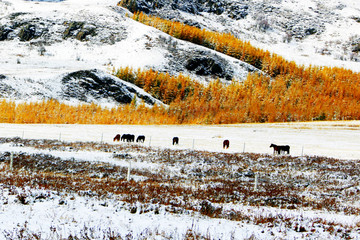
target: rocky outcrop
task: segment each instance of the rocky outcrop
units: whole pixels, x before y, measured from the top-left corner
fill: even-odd
[[[266,44],[281,44],[293,41],[299,44],[298,49],[304,49],[303,43],[306,39],[315,37],[320,40],[314,44],[313,49],[314,53],[326,53],[336,59],[355,61],[359,61],[358,50],[357,45],[352,43],[352,38],[357,36],[355,32],[347,34],[349,40],[335,34],[329,39],[328,37],[322,42],[322,36],[327,30],[332,31],[330,26],[338,27],[360,22],[360,18],[355,9],[353,17],[343,13],[351,8],[351,4],[326,5],[320,1],[314,1],[308,6],[302,5],[300,1],[293,1],[286,3],[278,0],[262,1],[253,1],[243,0],[239,1],[227,0],[181,0],[123,0],[118,3],[133,12],[140,11],[166,19],[178,21],[195,27],[218,31],[230,32],[241,39],[252,40]],[[339,41],[344,44],[339,48]]]
[[[3,41],[7,39],[9,34],[10,33],[14,30],[6,26],[0,26],[0,41]]]
[[[150,95],[134,85],[124,81],[104,72],[95,69],[93,70],[83,70],[67,74],[63,76],[61,82],[63,86],[62,89],[62,98],[66,100],[75,99],[85,102],[92,102],[94,99],[99,100],[106,99],[109,101],[125,104],[129,104],[135,97],[138,101],[142,101],[148,105],[161,104],[162,103]]]
[[[36,26],[32,24],[28,24],[22,28],[21,29],[18,35],[21,42],[22,41],[29,41],[35,38],[39,37],[40,36],[36,34]]]
[[[96,69],[91,70],[84,70],[68,73],[60,76],[47,79],[26,79],[10,77],[0,74],[0,97],[4,98],[41,100],[44,99],[55,99],[62,101],[93,103],[128,104],[135,99],[137,103],[143,102],[150,107],[155,104],[162,105],[164,104],[133,84],[126,82],[112,75]]]
[[[5,82],[5,81],[7,78],[8,77],[0,73],[0,98],[6,98],[10,96],[15,96],[17,95],[17,91],[10,85]]]
[[[76,39],[80,41],[84,41],[88,40],[88,37],[95,37],[97,34],[96,30],[97,28],[95,25],[91,24],[87,24],[84,22],[75,22],[77,21],[73,22],[65,23],[66,27],[67,26],[63,34],[63,38],[66,39],[70,37],[76,38]]]
[[[19,40],[24,42],[33,41],[39,41],[44,42],[48,45],[68,39],[76,39],[80,41],[93,41],[94,43],[109,44],[113,44],[126,38],[126,30],[122,25],[116,26],[103,24],[91,19],[83,21],[69,21],[63,20],[63,21],[48,19],[43,19],[40,17],[35,17],[25,13],[18,13],[16,14],[12,14],[7,17],[7,22],[0,26],[0,41],[19,39]]]
[[[195,56],[189,59],[185,64],[185,68],[190,71],[194,72],[198,75],[203,76],[215,76],[220,78],[224,78],[228,80],[231,80],[232,78],[231,74],[227,74],[226,71],[224,63],[220,61],[217,59],[207,56],[199,55],[200,56]]]
[[[173,75],[175,75],[181,72],[191,76],[202,81],[206,81],[218,78],[224,82],[234,79],[242,81],[245,80],[250,72],[256,72],[263,74],[259,69],[244,62],[217,52],[203,47],[196,48],[195,46],[189,46],[183,42],[174,40],[170,38],[158,38],[157,44],[162,48],[167,49],[167,55],[165,56],[168,61],[166,66],[158,70],[168,72]]]
[[[156,1],[150,0],[122,0],[118,5],[128,8],[132,12],[136,12],[141,11],[145,13],[150,14],[156,13],[158,9],[164,9],[179,10],[187,13],[194,14],[198,14],[201,12],[205,12],[214,13],[218,15],[222,14],[226,9],[226,5],[225,1],[221,0],[180,0],[182,1],[176,0],[154,0]]]
[[[219,1],[211,0],[198,0],[194,1],[186,0],[182,1],[174,0],[160,0],[156,1],[144,0],[122,0],[119,5],[127,8],[133,12],[141,11],[153,15],[157,15],[166,19],[174,19],[186,23],[190,22],[192,26],[211,28],[211,26],[204,25],[203,21],[196,22],[195,20],[186,18],[178,12],[183,12],[196,15],[203,17],[203,13],[209,13],[215,15],[222,15],[218,20],[231,28],[232,21],[227,21],[226,19],[238,21],[249,16],[254,19],[259,19],[258,24],[263,26],[257,26],[260,30],[265,30],[273,28],[281,28],[282,31],[286,32],[295,38],[301,39],[314,34],[319,34],[324,31],[325,27],[323,22],[327,20],[325,14],[316,11],[318,17],[315,17],[311,14],[286,10],[276,6],[273,2],[253,3],[245,1],[235,1],[223,0]],[[263,25],[265,21],[267,24],[266,29]],[[268,19],[272,18],[272,25]]]

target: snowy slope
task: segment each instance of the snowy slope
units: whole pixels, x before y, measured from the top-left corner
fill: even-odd
[[[127,15],[131,14],[128,10],[117,6],[118,0],[89,0],[79,1],[73,0],[57,1],[49,0],[45,1],[4,0],[0,2],[0,80],[0,93],[3,98],[20,99],[34,99],[52,98],[63,100],[55,93],[64,88],[58,81],[65,74],[81,70],[96,69],[110,73],[113,68],[129,66],[136,68],[150,68],[175,74],[181,72],[192,75],[196,79],[203,81],[218,77],[226,81],[233,78],[241,80],[246,78],[247,74],[258,70],[248,64],[193,44],[175,39],[155,29],[148,27],[129,19]],[[359,24],[356,16],[360,16],[359,5],[356,0],[323,2],[319,1],[287,1],[254,1],[245,3],[241,1],[221,1],[217,4],[227,4],[228,9],[219,15],[204,11],[191,14],[181,9],[157,9],[154,13],[161,15],[176,16],[178,20],[185,21],[214,30],[231,32],[245,40],[250,40],[252,44],[282,55],[301,64],[340,66],[359,71],[358,52],[353,51],[359,41]],[[186,67],[187,62],[200,60],[206,62],[212,62],[221,67],[221,72],[198,75]],[[247,15],[242,18],[229,17],[230,12],[241,11],[236,6],[246,6]],[[306,29],[310,31],[307,35],[303,33]],[[317,32],[310,32],[312,26]],[[106,99],[102,102],[112,102]],[[292,37],[288,36],[290,30]],[[285,25],[290,21],[289,26]]]
[[[192,25],[217,31],[230,32],[242,39],[250,41],[254,45],[283,56],[287,59],[295,61],[300,64],[309,65],[339,66],[360,72],[360,58],[359,54],[360,44],[360,2],[356,0],[343,1],[339,0],[332,0],[328,1],[320,0],[257,0],[253,1],[223,0],[217,1],[209,0],[195,1],[185,0],[181,1],[167,0],[159,0],[155,3],[147,0],[135,0],[136,4],[134,8],[170,19],[175,19]]]
[[[2,55],[0,62],[0,75],[2,80],[0,85],[2,98],[31,99],[53,98],[62,100],[57,93],[64,87],[59,83],[59,79],[65,74],[81,70],[96,69],[110,73],[113,68],[129,66],[135,68],[150,68],[175,74],[182,72],[189,74],[184,65],[189,59],[206,56],[222,67],[222,75],[214,76],[229,80],[233,78],[244,79],[250,71],[258,71],[254,67],[224,55],[190,43],[174,39],[159,31],[136,22],[127,17],[128,11],[116,6],[118,1],[92,0],[81,1],[71,0],[53,2],[49,1],[31,1],[16,0],[12,1],[0,1],[0,44],[0,51]],[[194,77],[202,81],[213,76],[197,76],[193,74]],[[48,86],[57,86],[50,90]]]

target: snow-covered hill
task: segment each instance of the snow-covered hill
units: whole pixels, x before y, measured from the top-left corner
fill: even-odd
[[[79,1],[71,0],[51,2],[47,1],[31,1],[15,0],[13,1],[0,1],[1,14],[0,29],[0,51],[3,56],[0,60],[1,88],[1,97],[22,99],[31,97],[32,99],[50,98],[61,99],[59,93],[67,90],[65,86],[59,85],[59,80],[65,74],[82,70],[94,69],[109,72],[114,68],[129,66],[136,68],[150,68],[175,74],[182,72],[193,74],[185,68],[189,61],[200,61],[200,67],[207,68],[201,62],[210,63],[221,69],[214,72],[208,69],[207,73],[199,75],[194,71],[193,76],[201,81],[207,78],[218,77],[228,81],[233,78],[244,79],[249,71],[258,71],[254,67],[224,55],[190,43],[174,39],[159,31],[136,22],[127,17],[128,11],[116,6],[118,1],[93,0]],[[58,86],[57,91],[46,89],[54,85]],[[112,98],[107,100],[104,95],[105,102],[114,102]]]
[[[162,18],[173,19],[192,25],[217,31],[230,32],[242,39],[249,40],[252,44],[276,53],[302,64],[324,65],[339,66],[352,69],[356,71],[360,70],[360,58],[359,54],[360,46],[360,2],[356,0],[345,1],[341,0],[256,0],[252,1],[244,0],[185,0],[181,1],[171,0],[159,0],[155,1],[145,0],[123,0],[121,4],[133,11],[143,11],[149,14],[161,16]]]
[[[64,76],[80,71],[93,69],[109,73],[113,68],[129,66],[136,68],[150,68],[175,74],[181,72],[188,74],[201,81],[217,78],[227,81],[233,78],[243,80],[249,72],[260,71],[251,65],[197,45],[175,39],[153,28],[143,25],[128,18],[131,12],[117,5],[119,0],[34,0],[30,1],[20,0],[0,0],[0,97],[21,100],[51,98],[62,100],[68,90],[61,80]],[[245,1],[226,0],[218,1],[182,1],[158,0],[156,5],[151,1],[140,0],[135,2],[145,11],[213,30],[231,32],[257,46],[274,52],[302,64],[341,66],[360,72],[359,54],[360,34],[360,7],[357,0],[345,1],[293,0]],[[107,94],[94,96],[91,101],[106,103],[119,103]]]

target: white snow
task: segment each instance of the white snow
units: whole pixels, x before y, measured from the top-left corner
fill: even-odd
[[[5,185],[0,185],[0,202],[7,202],[0,206],[0,232],[18,232],[22,228],[31,233],[42,233],[41,237],[47,239],[58,239],[62,236],[80,236],[86,232],[95,234],[93,239],[102,239],[104,233],[110,229],[124,236],[131,233],[135,240],[147,234],[160,235],[159,239],[182,239],[189,229],[204,236],[209,236],[213,239],[246,239],[252,236],[258,239],[286,239],[303,238],[303,233],[298,233],[284,226],[270,228],[241,221],[231,221],[223,219],[214,219],[200,216],[196,213],[189,212],[182,214],[169,214],[162,205],[158,215],[152,212],[141,214],[132,214],[123,206],[128,204],[118,200],[114,197],[102,198],[53,193],[49,191],[24,188],[12,188],[18,194],[9,194],[9,190]],[[116,133],[124,133],[143,134],[147,137],[144,146],[179,149],[200,149],[212,151],[221,151],[235,153],[242,152],[245,143],[245,151],[260,153],[273,153],[269,147],[271,142],[291,145],[291,155],[299,156],[304,146],[304,154],[313,155],[320,155],[345,159],[360,159],[360,121],[350,121],[346,122],[325,122],[269,124],[254,124],[206,126],[159,126],[117,125],[62,125],[0,124],[0,137],[17,137],[35,139],[57,139],[67,141],[87,141],[112,143],[112,139]],[[304,224],[315,222],[319,219],[326,222],[351,226],[360,222],[360,216],[320,211],[278,209],[267,207],[254,207],[235,204],[223,204],[224,210],[229,211],[234,210],[254,219],[258,217],[278,217],[298,219],[299,223]],[[125,167],[129,166],[127,160],[115,158],[113,153],[86,151],[76,151],[42,150],[10,144],[0,144],[0,152],[29,153],[47,154],[64,159],[104,162]],[[169,174],[172,167],[167,165],[161,166],[155,163],[132,161],[132,168],[148,170],[155,173],[162,169],[166,168]],[[20,204],[15,197],[22,193],[33,196],[32,199],[41,194],[51,196],[44,201],[34,200],[27,205]],[[221,143],[224,138],[230,139],[230,148],[226,150],[221,149]],[[171,138],[176,135],[181,139],[178,146],[171,146]],[[328,232],[318,232],[314,235],[332,239]],[[137,181],[142,179],[133,176]],[[116,144],[130,144],[128,143],[113,143]],[[65,204],[58,203],[63,200]]]
[[[247,152],[272,154],[272,148],[269,147],[271,143],[280,145],[285,144],[291,146],[291,155],[298,156],[304,155],[317,156],[324,156],[342,159],[360,159],[360,121],[333,121],[335,122],[283,123],[256,124],[222,125],[147,125],[58,125],[28,124],[24,125],[20,124],[0,124],[0,133],[2,137],[18,137],[34,139],[58,139],[66,141],[85,141],[104,142],[111,143],[116,134],[124,134],[129,133],[146,136],[145,146],[191,149],[214,151],[223,151],[235,153]],[[226,150],[222,150],[222,143],[224,139],[230,139],[230,148]],[[178,146],[172,146],[172,138],[175,136],[179,137],[180,141]]]
[[[289,123],[267,124],[249,124],[218,126],[171,126],[105,125],[42,125],[0,124],[0,137],[18,137],[36,139],[58,139],[66,141],[90,141],[111,143],[114,136],[118,133],[142,134],[146,136],[145,146],[180,149],[194,149],[235,153],[248,152],[272,154],[271,143],[290,145],[292,156],[317,155],[345,159],[360,159],[360,121],[343,122]],[[27,12],[34,16],[62,21],[92,19],[115,28],[124,26],[127,35],[125,39],[112,45],[101,45],[69,39],[46,47],[45,55],[41,57],[37,49],[26,42],[14,41],[2,41],[0,45],[0,73],[10,77],[14,86],[27,92],[26,78],[36,79],[47,84],[32,86],[42,91],[43,86],[52,86],[45,91],[56,91],[61,87],[48,80],[67,72],[95,68],[108,71],[113,67],[131,66],[135,68],[155,66],[159,68],[163,65],[165,51],[155,45],[151,49],[143,48],[149,36],[154,39],[162,34],[152,28],[139,24],[112,10],[119,0],[67,0],[59,2],[46,2],[15,0],[0,0],[0,26],[6,22],[4,16],[17,12]],[[8,202],[0,205],[0,234],[23,228],[26,222],[31,231],[43,233],[42,239],[57,239],[70,234],[79,235],[86,227],[97,228],[97,233],[103,232],[110,228],[125,234],[132,233],[136,240],[147,232],[158,233],[159,238],[180,239],[189,228],[215,239],[248,239],[253,236],[257,239],[293,239],[306,238],[305,234],[285,231],[279,227],[275,233],[268,229],[248,223],[202,217],[192,213],[182,215],[170,214],[161,209],[160,214],[132,214],[121,207],[124,203],[113,198],[107,199],[107,207],[102,206],[105,200],[78,196],[71,198],[65,194],[62,196],[44,191],[51,196],[51,200],[35,202],[28,205],[18,204],[15,195],[10,195],[7,187],[0,185],[0,203]],[[251,43],[279,54],[300,64],[340,66],[360,72],[360,66],[358,62],[335,60],[330,56],[315,54],[316,50],[326,46],[326,40],[314,36],[301,43],[297,42],[271,44],[252,39]],[[313,219],[319,216],[324,219],[349,225],[359,223],[359,216],[345,216],[341,214],[308,211],[300,212],[270,208],[258,208],[229,205],[225,208],[241,210],[252,216],[263,215],[275,215],[296,216],[300,219]],[[129,164],[124,160],[115,160],[111,153],[45,151],[3,144],[0,148],[0,152],[9,152],[48,153],[65,159],[72,158],[79,160],[107,162],[125,167]],[[284,0],[280,3],[290,9],[300,8],[307,12],[310,6],[320,3],[333,8],[339,4],[345,4],[344,8],[337,10],[338,14],[349,17],[360,16],[359,0],[337,1]],[[328,26],[324,35],[334,42],[346,40],[355,35],[360,35],[359,25],[341,22],[336,26]],[[132,168],[156,170],[158,165],[149,163],[133,163]],[[253,20],[249,19],[244,22],[233,24],[249,34]],[[222,150],[223,139],[230,139],[230,149]],[[181,139],[178,146],[171,146],[171,138],[177,136]],[[275,30],[272,36],[267,36],[270,40],[282,38]],[[30,192],[30,189],[15,188],[17,192]],[[326,233],[318,233],[322,238],[330,238]],[[66,201],[66,205],[58,205],[61,199]],[[50,231],[50,227],[56,228],[56,231]],[[217,27],[222,30],[220,22]],[[182,43],[180,47],[188,47]]]
[[[46,19],[57,19],[58,22],[75,21],[82,21],[92,19],[97,22],[110,27],[119,28],[124,27],[128,34],[125,40],[111,45],[106,44],[102,45],[70,39],[53,44],[50,46],[45,46],[46,50],[44,56],[40,56],[38,49],[31,46],[28,42],[15,41],[4,41],[0,46],[0,52],[8,57],[0,59],[0,72],[7,76],[24,78],[28,77],[35,78],[47,78],[73,71],[79,70],[97,68],[108,72],[114,67],[128,66],[138,68],[157,66],[161,66],[164,59],[164,52],[162,49],[155,47],[149,50],[144,48],[145,35],[155,38],[158,33],[154,33],[154,29],[148,27],[129,19],[111,9],[115,7],[118,1],[98,1],[88,0],[84,1],[68,0],[61,2],[41,2],[17,0],[9,2],[0,2],[0,6],[2,10],[3,16],[16,12],[29,12],[31,16],[25,15],[20,17],[25,18],[39,16]]]

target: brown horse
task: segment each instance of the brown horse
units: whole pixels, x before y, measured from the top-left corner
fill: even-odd
[[[229,140],[224,140],[223,143],[223,149],[226,149],[224,148],[228,149],[229,147]]]
[[[136,142],[140,142],[144,143],[145,139],[145,136],[143,135],[139,135],[136,140]]]
[[[118,134],[114,137],[113,141],[120,141],[120,134]]]
[[[273,147],[274,149],[274,156],[275,154],[276,153],[280,155],[283,152],[287,152],[285,153],[290,154],[290,146],[288,145],[278,145],[272,144],[271,143],[270,148]]]

